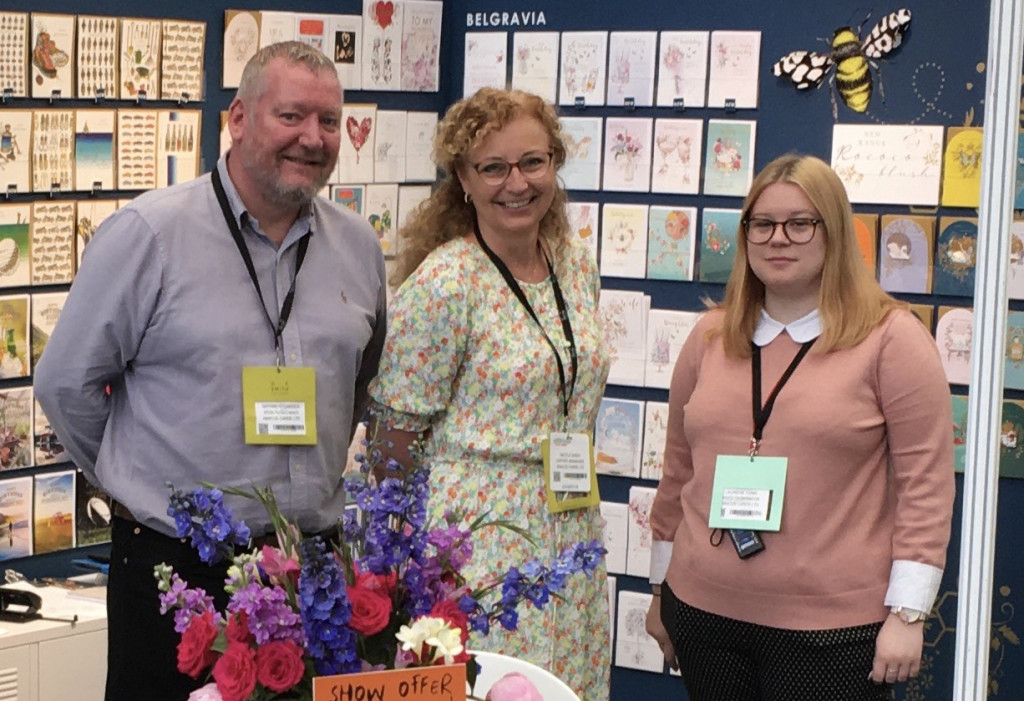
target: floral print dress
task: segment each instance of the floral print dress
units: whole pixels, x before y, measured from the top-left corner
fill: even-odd
[[[370,390],[375,401],[391,410],[397,429],[429,432],[424,455],[431,468],[431,516],[439,521],[449,509],[467,509],[467,522],[480,514],[510,520],[530,533],[537,547],[508,530],[488,529],[476,533],[472,566],[463,571],[472,585],[492,581],[495,575],[536,558],[548,563],[568,545],[602,538],[600,510],[595,508],[550,514],[545,497],[541,442],[552,431],[592,431],[609,368],[598,322],[599,275],[592,253],[576,239],[561,249],[554,267],[567,306],[578,355],[578,372],[567,421],[563,418],[558,369],[551,347],[498,271],[475,241],[459,238],[434,250],[397,292],[389,310],[389,329],[380,371]],[[553,598],[542,612],[530,605],[521,607],[517,632],[507,633],[494,625],[489,636],[472,639],[470,646],[525,659],[552,671],[587,701],[608,700],[610,664],[606,575],[603,564],[593,578],[571,577],[561,600]],[[568,382],[571,360],[550,281],[519,284],[551,340],[560,351]]]

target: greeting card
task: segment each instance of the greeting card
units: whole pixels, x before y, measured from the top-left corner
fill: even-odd
[[[6,379],[26,377],[32,373],[29,327],[30,323],[30,297],[26,294],[0,296],[0,378]]]
[[[33,462],[33,398],[32,387],[6,387],[0,391],[0,470],[13,470],[31,466]]]
[[[744,197],[748,192],[753,176],[756,125],[756,121],[712,120],[708,121],[704,176],[704,194]]]
[[[953,421],[953,454],[954,472],[964,473],[966,454],[966,434],[968,411],[968,395],[952,394],[951,398]]]
[[[560,122],[566,147],[566,160],[559,172],[565,187],[570,190],[599,190],[602,160],[602,148],[603,120],[598,117],[560,117]]]
[[[342,132],[336,173],[334,182],[349,183],[374,182],[374,160],[373,147],[375,142],[376,112],[376,104],[346,104],[342,107]]]
[[[35,554],[40,554],[75,548],[75,470],[68,470],[34,475],[34,544]]]
[[[84,15],[78,15],[77,20],[77,47],[76,70],[77,96],[83,99],[91,99],[101,95],[106,98],[117,98],[119,94],[118,68],[119,64],[119,50],[118,37],[119,21],[117,17]]]
[[[74,201],[64,200],[34,201],[32,215],[33,221],[31,245],[31,280],[34,285],[70,283],[74,274],[75,266],[74,241],[76,224],[76,206]]]
[[[932,274],[932,257],[935,221],[933,217],[906,215],[886,215],[881,218],[879,281],[885,291],[894,292],[927,294],[931,292]]]
[[[29,37],[29,14],[20,12],[0,12],[0,89],[9,88],[13,97],[28,97],[27,65],[24,58],[28,55]]]
[[[614,290],[605,288],[600,291],[599,304],[599,311],[605,346],[609,353],[611,366],[607,383],[631,386],[643,386],[646,336],[646,319],[650,304],[650,297],[638,291]]]
[[[604,155],[603,190],[614,191],[648,192],[650,188],[652,156],[651,152],[653,119],[648,118],[608,118],[606,122]]]
[[[30,270],[31,204],[0,204],[0,288],[26,286],[31,283]]]
[[[557,100],[558,77],[559,32],[516,32],[513,35],[512,72],[511,87],[536,94],[547,102],[553,103]]]
[[[116,111],[111,109],[79,109],[74,112],[75,126],[74,144],[75,164],[75,189],[83,191],[116,189],[115,154]]]
[[[363,215],[365,196],[365,185],[331,185],[329,193],[331,201],[337,204],[349,209],[357,214]]]
[[[309,45],[321,52],[327,54],[329,26],[326,15],[318,13],[314,14],[296,13],[293,16],[295,40]]]
[[[394,256],[397,251],[396,224],[398,200],[398,184],[371,184],[366,186],[364,214],[378,236],[384,255],[388,257]]]
[[[73,97],[75,68],[74,64],[75,32],[76,19],[74,15],[48,14],[33,12],[31,18],[32,31],[31,66],[32,98],[49,98],[56,93],[65,98]]]
[[[648,205],[638,205],[605,203],[602,208],[601,249],[600,271],[602,276],[633,278],[644,278],[646,269]]]
[[[197,101],[203,99],[204,65],[204,54],[206,22],[163,19],[162,24],[161,85],[161,98],[167,100],[180,100]]]
[[[879,218],[877,214],[869,213],[854,213],[854,233],[859,251],[867,267],[875,274],[877,267],[878,230]]]
[[[482,87],[504,88],[506,84],[508,41],[507,32],[465,32],[463,96],[472,96]]]
[[[701,315],[697,312],[657,309],[651,309],[648,314],[647,327],[647,352],[645,368],[645,383],[646,387],[669,389],[676,360],[682,347]]]
[[[107,542],[111,539],[112,505],[111,497],[98,487],[89,482],[80,472],[76,477],[75,498],[75,506],[76,542],[79,547],[87,545]]]
[[[1004,354],[1004,388],[1024,390],[1024,312],[1010,310],[1007,315],[1006,328],[1006,346]]]
[[[680,194],[698,194],[700,182],[701,149],[703,130],[703,121],[698,119],[667,119],[661,118],[654,121],[654,133],[653,169],[651,187],[652,192]]]
[[[161,20],[137,19],[123,18],[121,22],[120,35],[120,60],[119,64],[120,100],[134,100],[144,95],[149,99],[158,99],[161,75],[160,52],[162,33]]]
[[[393,111],[379,110],[376,114],[376,126],[373,152],[374,160],[374,181],[379,182],[401,182],[405,180],[406,153],[407,113],[403,111]]]
[[[296,31],[295,14],[291,12],[271,11],[260,11],[260,18],[259,27],[260,31],[259,40],[259,47],[263,48],[272,44],[287,41],[296,41]]]
[[[611,106],[630,104],[637,106],[649,106],[653,104],[657,32],[611,32],[609,42],[609,60],[607,94],[606,103]]]
[[[34,401],[34,413],[33,417],[34,433],[34,465],[47,465],[70,460],[63,445],[58,438],[38,401]]]
[[[978,229],[977,218],[940,217],[932,292],[935,294],[970,297],[974,294],[975,282],[975,254],[977,245]]]
[[[396,0],[363,0],[362,90],[402,90],[401,75],[402,61],[403,3]]]
[[[640,460],[643,424],[643,402],[631,400],[605,398],[601,402],[595,426],[594,440],[595,462],[597,473],[602,474],[635,477],[640,477]]]
[[[437,169],[432,159],[431,150],[439,116],[434,112],[421,112],[411,111],[407,113],[406,144],[406,165],[405,180],[412,182],[434,182],[437,178]]]
[[[704,107],[708,72],[708,51],[710,40],[709,31],[665,31],[660,33],[659,64],[657,90],[657,106],[668,107],[675,105],[677,100],[681,100],[684,107]]]
[[[224,25],[222,79],[222,87],[226,89],[237,88],[245,65],[259,48],[261,13],[257,11],[241,10],[225,10]]]
[[[35,367],[41,356],[60,315],[67,297],[68,292],[54,292],[52,293],[34,293],[31,297],[31,366]]]
[[[153,110],[134,110],[118,109],[117,114],[117,157],[118,179],[117,190],[141,190],[152,189],[157,186],[157,171],[156,164],[158,129],[158,113]]]
[[[661,674],[664,669],[664,656],[657,641],[646,632],[646,617],[653,597],[649,594],[631,591],[619,591],[617,626],[618,634],[615,641],[615,666]]]
[[[660,481],[664,467],[664,455],[667,437],[667,427],[669,406],[667,402],[647,401],[645,408],[644,431],[641,465],[641,479]]]
[[[1024,478],[1024,403],[1019,400],[1005,400],[1002,405],[1002,421],[1000,431],[1000,442],[999,473],[1000,477]]]
[[[4,193],[12,192],[25,193],[32,191],[33,182],[31,176],[33,111],[29,110],[10,109],[5,106],[0,121],[0,190]]]
[[[158,114],[157,135],[156,171],[157,187],[163,187],[193,180],[199,175],[200,159],[201,110],[160,110]]]
[[[757,108],[758,104],[759,66],[761,31],[713,31],[710,38],[710,67],[708,85],[707,107],[724,107],[731,99],[735,108]]]
[[[598,252],[598,212],[599,204],[595,202],[568,202],[567,207],[567,217],[569,221],[570,231],[586,243],[592,252],[596,261]]]
[[[941,166],[942,126],[834,124],[833,129],[833,141],[831,165],[845,186],[851,202],[938,206]]]
[[[653,541],[650,522],[650,513],[656,492],[655,488],[634,486],[629,489],[627,574],[638,577],[649,577],[651,549]]]
[[[608,36],[608,32],[563,32],[561,38],[559,96],[559,105],[573,105],[581,102],[586,105],[605,105],[605,90]]]
[[[90,199],[77,202],[76,207],[76,215],[77,219],[75,231],[76,270],[81,264],[82,256],[86,246],[91,240],[100,224],[119,207],[119,200],[100,200]]]
[[[603,520],[603,544],[607,551],[605,558],[606,569],[610,573],[620,574],[625,572],[627,545],[627,528],[628,504],[601,500],[599,509]]]
[[[1011,238],[1008,264],[1009,274],[1007,283],[1009,299],[1024,299],[1024,220],[1018,220],[1011,223],[1010,234]]]
[[[398,211],[395,229],[396,233],[401,230],[419,205],[431,196],[431,185],[398,185]],[[396,235],[395,240],[396,256],[400,251],[400,241]]]
[[[29,476],[0,480],[0,561],[24,557],[33,554],[32,539],[33,477]]]
[[[323,16],[328,24],[325,52],[333,60],[341,85],[345,91],[361,89],[361,57],[362,17],[358,15],[332,15]]]
[[[649,232],[647,262],[647,278],[652,279],[687,281],[693,279],[694,255],[696,235],[697,211],[695,207],[675,207],[651,206],[649,212]]]
[[[74,110],[33,110],[32,115],[32,175],[34,192],[50,192],[54,190],[65,191],[74,189],[73,169],[74,165]]]
[[[439,55],[440,51],[443,3],[432,0],[405,0],[401,39],[401,89],[406,91],[435,92],[439,91]]]
[[[948,127],[944,157],[941,206],[975,208],[979,206],[980,196],[983,131],[981,127]]]
[[[941,359],[949,383],[966,385],[970,384],[971,362],[971,352],[973,333],[973,310],[969,308],[945,307],[939,307],[935,336]]]
[[[704,208],[702,215],[701,238],[699,260],[699,279],[705,282],[726,283],[730,275],[736,251],[741,211],[733,209],[714,209]]]

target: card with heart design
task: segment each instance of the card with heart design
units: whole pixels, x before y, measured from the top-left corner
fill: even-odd
[[[363,0],[362,85],[363,90],[377,90],[394,91],[401,90],[402,45],[404,10],[403,3],[397,0]]]
[[[373,151],[377,117],[377,106],[373,104],[345,104],[342,111],[343,130],[339,152],[336,175],[333,181],[340,183],[368,183],[374,181],[374,156]]]

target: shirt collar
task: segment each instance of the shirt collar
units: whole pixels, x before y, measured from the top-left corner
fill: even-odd
[[[220,173],[222,184],[233,215],[238,223],[241,231],[245,231],[247,223],[251,230],[259,232],[257,219],[249,214],[228,172],[227,165],[229,152],[218,158],[217,168]],[[307,231],[315,233],[315,218],[311,204],[302,208],[296,221],[280,248],[284,250]]]
[[[785,325],[771,318],[763,308],[751,341],[756,345],[762,347],[767,345],[785,331],[796,343],[805,343],[818,337],[821,333],[821,325],[819,312],[816,308],[803,317]]]

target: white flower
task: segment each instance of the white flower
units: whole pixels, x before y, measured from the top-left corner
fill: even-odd
[[[443,656],[446,665],[454,663],[454,656],[459,654],[464,650],[461,641],[461,630],[458,628],[453,628],[449,627],[447,622],[444,622],[444,629],[437,632],[435,636],[427,639],[426,643],[434,647],[435,651],[431,661],[434,662]]]
[[[402,625],[396,636],[398,640],[402,642],[402,650],[411,651],[418,655],[424,644],[435,649],[429,662],[434,662],[443,656],[446,664],[451,664],[455,655],[461,653],[463,649],[461,642],[461,629],[451,627],[447,621],[438,617],[423,616],[412,622],[411,626]]]
[[[186,701],[223,701],[222,697],[215,682],[212,682],[192,692]]]

